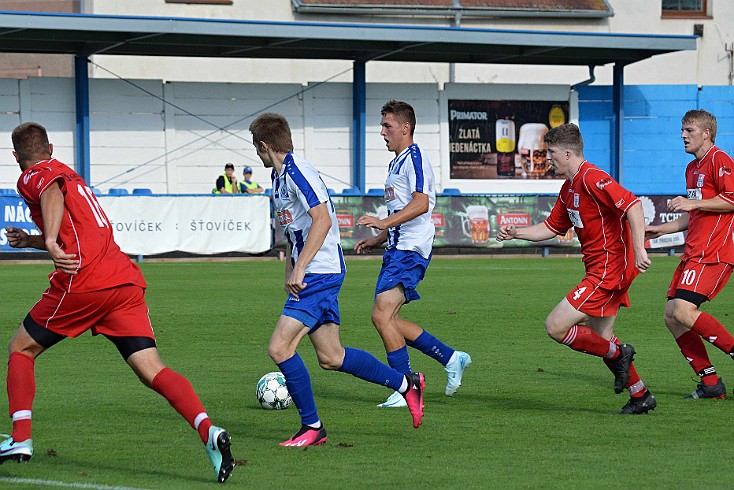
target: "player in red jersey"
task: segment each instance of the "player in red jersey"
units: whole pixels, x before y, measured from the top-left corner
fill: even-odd
[[[701,379],[696,389],[685,398],[707,398],[724,399],[726,389],[709,358],[702,337],[730,356],[734,358],[734,338],[717,319],[699,309],[703,302],[712,300],[723,288],[731,275],[734,262],[734,245],[731,240],[734,226],[734,164],[732,158],[714,145],[717,129],[716,117],[704,110],[690,110],[682,117],[682,137],[686,152],[695,156],[686,169],[687,197],[676,196],[668,204],[668,210],[683,214],[674,221],[646,228],[646,236],[651,239],[670,233],[688,230],[683,254],[669,287],[664,319],[666,325],[675,338],[684,356]]]
[[[583,155],[583,139],[576,124],[566,124],[549,130],[544,138],[550,163],[557,175],[566,177],[558,198],[548,218],[542,223],[520,228],[510,225],[500,227],[496,240],[501,241],[515,238],[533,241],[540,241],[564,234],[573,226],[580,241],[586,273],[581,282],[571,290],[547,317],[545,324],[548,335],[555,340],[568,346],[572,349],[602,358],[615,377],[615,392],[620,393],[627,387],[631,398],[618,414],[643,414],[655,408],[656,400],[639,377],[632,363],[635,350],[631,345],[619,343],[612,329],[620,306],[629,307],[628,289],[638,272],[645,272],[651,263],[644,248],[644,217],[640,201],[605,172],[586,161]]]
[[[213,425],[188,379],[166,367],[159,356],[144,296],[146,284],[140,271],[115,243],[109,221],[91,190],[78,174],[52,156],[53,147],[43,126],[30,122],[16,127],[12,133],[13,153],[22,171],[16,188],[28,206],[33,220],[42,235],[32,235],[13,227],[6,228],[9,245],[18,248],[32,247],[48,251],[56,268],[50,275],[50,287],[32,308],[9,343],[7,386],[13,435],[0,443],[0,464],[7,460],[28,461],[33,453],[31,434],[32,405],[35,395],[34,360],[45,350],[68,337],[75,337],[90,329],[94,335],[101,334],[113,342],[123,357],[143,383],[159,393],[198,431],[213,465],[217,481],[225,482],[234,467],[228,432]]]

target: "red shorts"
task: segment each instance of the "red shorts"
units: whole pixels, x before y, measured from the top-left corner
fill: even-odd
[[[610,290],[599,287],[597,281],[593,280],[585,276],[581,283],[574,288],[567,294],[566,298],[573,307],[581,312],[593,317],[606,317],[616,315],[620,306],[629,307],[630,305],[628,291],[628,287],[618,290]]]
[[[94,335],[101,334],[117,337],[139,336],[155,339],[144,296],[144,289],[134,285],[125,285],[99,291],[80,293],[70,293],[51,286],[29,312],[32,319],[41,326],[57,334],[69,337],[76,337],[90,329]]]
[[[667,298],[673,298],[677,289],[689,291],[705,296],[710,301],[721,291],[728,281],[732,273],[732,265],[725,263],[701,263],[690,261],[682,261],[675,271],[667,293]]]

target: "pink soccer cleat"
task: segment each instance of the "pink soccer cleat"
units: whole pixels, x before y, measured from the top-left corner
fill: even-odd
[[[421,424],[423,416],[423,410],[424,406],[423,399],[423,391],[425,387],[425,379],[423,373],[411,373],[406,376],[409,382],[409,386],[407,392],[403,394],[409,410],[411,414],[414,428],[418,428]]]
[[[289,439],[279,444],[280,446],[287,447],[294,447],[317,446],[324,444],[327,440],[327,434],[323,424],[320,429],[316,429],[303,425],[296,434]]]

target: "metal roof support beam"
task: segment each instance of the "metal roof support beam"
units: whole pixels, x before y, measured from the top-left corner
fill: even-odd
[[[364,193],[366,185],[366,77],[366,63],[363,61],[353,61],[353,114],[352,131],[353,131],[352,186],[359,189]]]
[[[615,63],[613,67],[613,75],[612,98],[613,106],[611,136],[611,146],[612,150],[611,159],[611,176],[618,182],[623,185],[624,140],[624,77],[623,72],[625,64]]]
[[[76,169],[78,174],[82,177],[84,181],[91,185],[90,139],[89,108],[89,88],[88,61],[86,56],[76,54],[74,63],[75,71],[76,122],[75,129]]]

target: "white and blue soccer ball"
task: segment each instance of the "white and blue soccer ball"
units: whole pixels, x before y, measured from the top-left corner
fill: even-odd
[[[292,399],[288,391],[285,378],[281,372],[270,372],[261,377],[257,384],[257,388],[256,392],[258,401],[263,408],[276,410],[285,409],[292,403]]]

